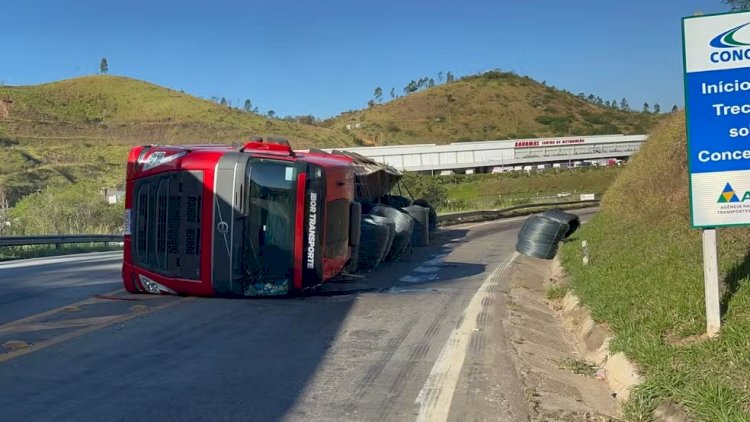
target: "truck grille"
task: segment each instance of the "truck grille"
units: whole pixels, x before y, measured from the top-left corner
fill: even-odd
[[[200,274],[201,232],[200,223],[203,183],[203,173],[195,171],[182,171],[153,176],[136,181],[134,188],[135,195],[132,248],[133,264],[169,277],[191,279],[200,279]]]

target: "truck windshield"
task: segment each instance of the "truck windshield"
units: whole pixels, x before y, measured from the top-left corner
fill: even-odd
[[[291,284],[293,252],[294,205],[296,186],[296,169],[293,163],[262,159],[250,159],[247,174],[248,197],[249,205],[246,224],[244,247],[244,268],[246,283],[246,294],[263,295],[285,294]]]

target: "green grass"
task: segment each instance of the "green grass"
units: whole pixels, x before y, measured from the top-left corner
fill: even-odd
[[[750,240],[750,229],[724,229],[719,232],[720,271],[724,286],[724,325],[718,338],[706,341],[700,338],[706,326],[703,290],[702,255],[700,232],[689,228],[683,117],[679,114],[661,126],[606,193],[602,203],[602,211],[576,234],[574,241],[565,243],[561,252],[563,263],[573,279],[572,289],[590,309],[595,320],[604,322],[616,333],[610,349],[623,352],[634,360],[646,377],[645,384],[636,389],[624,411],[628,420],[649,420],[651,411],[663,400],[671,397],[684,405],[700,421],[735,421],[750,420]],[[580,240],[588,240],[590,251],[590,264],[584,267],[581,262]]]

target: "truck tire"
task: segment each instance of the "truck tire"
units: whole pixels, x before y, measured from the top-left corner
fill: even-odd
[[[428,208],[429,210],[429,229],[431,232],[437,229],[437,214],[433,206],[428,202],[424,199],[416,199],[413,204]]]
[[[372,215],[386,217],[395,222],[395,233],[393,243],[386,257],[386,261],[394,261],[399,259],[407,249],[411,243],[411,239],[413,228],[413,221],[411,217],[404,212],[389,206],[378,205],[373,208],[371,212]]]
[[[414,226],[412,234],[412,245],[417,246],[428,246],[429,242],[430,226],[429,228],[430,218],[430,212],[429,208],[417,205],[411,205],[402,209],[414,220]]]
[[[369,215],[364,215],[361,220],[361,243],[357,248],[357,265],[358,269],[371,269],[376,267],[381,261],[387,250],[389,240],[392,236],[392,225],[388,226],[388,221],[381,221],[387,219],[376,219]]]
[[[362,207],[360,203],[356,202],[352,202],[350,206],[350,213],[349,240],[349,246],[355,246],[360,244],[361,230]]]

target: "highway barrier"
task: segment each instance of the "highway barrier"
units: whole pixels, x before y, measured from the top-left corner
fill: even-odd
[[[437,215],[437,220],[439,225],[443,226],[462,223],[492,220],[497,219],[520,215],[526,215],[552,208],[580,208],[590,206],[599,206],[599,200],[587,200],[585,201],[572,201],[528,204],[495,210],[471,211]]]
[[[471,211],[437,215],[437,221],[440,226],[470,222],[493,220],[512,216],[529,214],[551,208],[577,208],[589,206],[595,206],[599,205],[599,200],[589,200],[587,201],[575,201],[520,205],[508,208],[495,210]],[[0,237],[0,247],[40,245],[55,245],[59,248],[63,244],[106,243],[118,243],[123,241],[122,235],[95,234],[79,234],[75,235],[52,235],[18,236]]]
[[[54,245],[58,248],[64,244],[102,243],[115,243],[123,241],[123,235],[91,234],[79,234],[77,235],[47,235],[25,236],[20,236],[0,237],[0,247],[15,246],[48,245]]]

